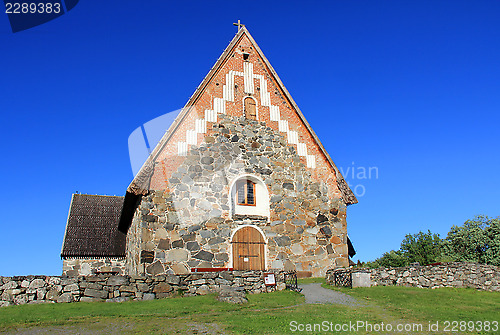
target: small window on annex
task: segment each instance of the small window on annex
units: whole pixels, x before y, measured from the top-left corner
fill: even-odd
[[[244,101],[244,105],[245,115],[246,118],[252,120],[257,120],[256,105],[256,103],[254,99],[250,97],[246,97]]]
[[[236,187],[237,199],[237,203],[238,205],[249,206],[255,206],[256,204],[255,187],[255,183],[249,180],[239,180],[237,183]]]

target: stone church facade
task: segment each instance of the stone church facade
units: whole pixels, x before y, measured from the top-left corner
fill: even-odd
[[[113,245],[120,245],[107,258],[114,260],[114,268],[110,260],[106,270],[129,274],[147,274],[151,275],[226,270],[295,270],[304,276],[323,276],[329,268],[349,266],[349,255],[353,250],[347,236],[346,207],[358,202],[330,157],[270,64],[246,28],[240,26],[238,32],[153,151],[121,199],[120,214],[107,222]],[[92,256],[80,257],[65,245],[71,241],[78,245],[78,239],[69,232],[69,220],[62,254],[66,270],[74,274],[80,273],[84,258],[94,265]],[[81,219],[74,219],[75,228]],[[98,266],[86,265],[95,271]]]

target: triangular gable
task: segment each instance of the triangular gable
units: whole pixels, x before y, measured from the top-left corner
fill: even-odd
[[[226,102],[234,102],[234,86],[235,80],[244,80],[243,91],[259,95],[262,107],[268,108],[270,121],[275,121],[280,132],[285,134],[288,139],[288,143],[296,145],[298,155],[304,158],[307,167],[312,169],[316,168],[316,156],[309,153],[307,145],[299,138],[298,132],[290,129],[288,121],[280,115],[279,104],[271,104],[271,97],[268,88],[268,80],[277,86],[283,99],[289,104],[298,117],[328,163],[329,167],[335,174],[339,190],[345,203],[349,205],[357,202],[356,198],[333,161],[287,90],[277,74],[247,29],[242,26],[187,103],[168,130],[154,149],[128,188],[127,192],[135,194],[145,194],[149,191],[151,178],[154,172],[154,167],[164,149],[168,144],[172,145],[172,140],[177,141],[177,153],[181,156],[187,153],[189,146],[197,143],[198,134],[204,134],[207,130],[207,122],[217,122],[217,115],[225,112]],[[243,63],[243,71],[229,70],[225,75],[225,80],[220,97],[214,97],[212,107],[201,112],[203,117],[193,120],[193,110],[214,78],[221,75],[220,71],[231,58],[238,46],[246,37],[260,58],[259,64],[264,68],[264,74],[254,73],[253,63]],[[193,129],[186,131],[185,137],[181,140],[173,138],[181,126],[187,122],[193,123]],[[256,92],[254,86],[256,79],[259,84],[260,92]]]

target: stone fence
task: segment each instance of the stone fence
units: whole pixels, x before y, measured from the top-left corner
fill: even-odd
[[[243,293],[260,293],[268,290],[264,282],[264,271],[225,271],[223,272],[204,272],[179,275],[135,276],[101,275],[73,277],[47,276],[30,276],[0,277],[0,307],[12,305],[43,303],[57,303],[83,301],[95,301],[120,302],[128,300],[149,300],[177,295],[191,296],[196,295],[205,295],[213,292],[232,291]],[[276,290],[285,290],[284,272],[275,272]]]
[[[496,291],[500,291],[500,267],[496,266],[473,263],[438,263],[437,265],[384,268],[371,269],[363,268],[352,268],[353,278],[353,287],[366,285],[359,285],[355,279],[357,274],[365,273],[369,274],[369,280],[365,280],[363,284],[369,283],[365,286],[374,286],[378,285],[385,286],[391,285],[406,286],[411,286],[423,288],[458,287],[469,287],[481,290]],[[333,283],[333,270],[327,271],[326,280],[329,284]]]

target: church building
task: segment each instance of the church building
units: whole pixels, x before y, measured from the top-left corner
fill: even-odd
[[[239,25],[237,33],[161,139],[129,186],[124,197],[114,197],[77,194],[73,195],[62,251],[63,274],[74,275],[108,272],[136,275],[181,274],[203,271],[236,270],[297,271],[300,276],[324,276],[328,269],[347,266],[354,252],[347,235],[346,207],[358,201],[329,155],[258,45],[243,25]]]

